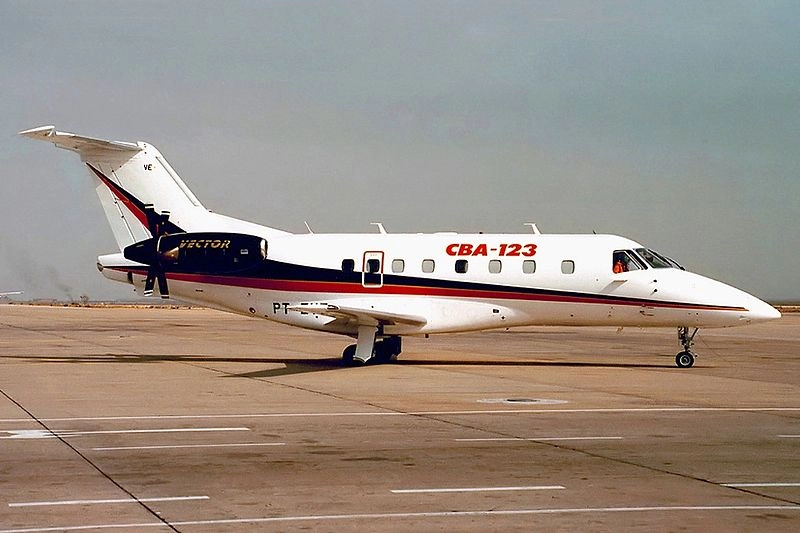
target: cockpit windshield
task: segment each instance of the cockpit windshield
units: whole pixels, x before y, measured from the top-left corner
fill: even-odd
[[[638,248],[634,251],[652,268],[677,268],[683,270],[683,267],[673,260],[653,250],[645,248]]]

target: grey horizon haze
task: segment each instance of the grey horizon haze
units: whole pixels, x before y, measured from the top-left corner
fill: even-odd
[[[0,200],[0,290],[25,289],[25,298],[133,299],[131,288],[105,280],[94,268],[97,255],[118,251],[86,170],[76,154],[15,135],[21,130],[51,124],[63,131],[116,140],[143,140],[156,145],[207,209],[294,232],[305,232],[304,220],[317,232],[374,232],[371,222],[382,221],[389,232],[527,232],[524,222],[536,222],[544,233],[610,233],[624,235],[670,255],[690,269],[770,300],[800,299],[800,154],[800,47],[798,2],[592,1],[290,2],[0,1],[0,160],[3,167]]]

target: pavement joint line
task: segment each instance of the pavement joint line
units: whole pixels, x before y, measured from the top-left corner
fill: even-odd
[[[800,435],[777,435],[778,438],[800,438]]]
[[[206,495],[201,496],[160,497],[132,499],[134,498],[108,499],[67,500],[53,501],[23,502],[9,503],[8,507],[23,507],[46,506],[75,505],[104,504],[130,503],[149,502],[189,501],[198,500],[206,500],[211,499]]]
[[[694,505],[692,506],[655,506],[619,507],[548,508],[497,510],[437,511],[428,512],[382,513],[288,516],[175,521],[169,523],[172,527],[278,523],[291,522],[392,519],[457,518],[462,517],[572,514],[635,513],[665,512],[760,511],[800,511],[800,505]],[[164,527],[164,522],[150,522],[146,523],[105,524],[25,528],[0,530],[0,533],[41,533],[57,531],[102,530]]]
[[[601,408],[567,409],[556,408],[548,409],[514,409],[480,410],[418,411],[410,412],[388,411],[358,412],[317,412],[295,413],[258,413],[191,415],[158,415],[124,416],[74,417],[40,418],[44,422],[97,421],[146,420],[160,420],[246,418],[337,417],[358,416],[411,416],[446,415],[548,414],[617,413],[697,412],[800,412],[800,407],[660,407],[646,408]],[[8,423],[31,422],[29,418],[18,418],[14,419],[0,419],[0,423]],[[783,435],[787,438],[800,438],[800,435]]]
[[[397,489],[391,490],[392,493],[397,494],[437,493],[479,492],[519,491],[557,490],[565,490],[566,487],[559,485],[543,485],[539,486],[520,486],[498,487],[473,487],[451,488],[438,488],[416,489]]]
[[[731,483],[721,484],[721,486],[735,488],[747,488],[770,487],[800,487],[800,482],[775,482],[771,483],[767,482],[768,483]]]
[[[248,447],[271,446],[285,446],[287,443],[279,442],[273,443],[237,443],[215,444],[202,444],[180,445],[162,445],[140,446],[106,447],[97,447],[91,449],[94,451],[112,451],[135,450],[175,449],[186,448],[207,448],[230,447]]]
[[[517,437],[480,438],[457,438],[452,440],[458,442],[496,442],[519,441],[566,441],[611,440],[621,440],[625,437],[617,436],[578,436],[576,437],[531,437],[527,438]]]

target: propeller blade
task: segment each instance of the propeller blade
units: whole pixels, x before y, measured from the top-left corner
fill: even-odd
[[[169,293],[166,276],[163,270],[160,270],[157,275],[157,278],[159,290],[162,299],[169,299]]]
[[[152,296],[155,282],[156,275],[157,275],[155,266],[151,266],[148,270],[148,273],[145,281],[145,285],[143,293],[144,296]]]
[[[159,216],[159,220],[158,229],[160,235],[166,233],[165,227],[170,217],[170,211],[162,211]]]
[[[146,217],[147,225],[148,229],[153,237],[157,237],[159,217],[154,208],[154,204],[146,204],[144,207],[144,212]]]
[[[149,231],[153,237],[158,237],[165,233],[165,228],[170,216],[170,211],[163,211],[159,213],[156,212],[153,204],[146,204],[144,207],[144,212],[146,217],[147,225]]]

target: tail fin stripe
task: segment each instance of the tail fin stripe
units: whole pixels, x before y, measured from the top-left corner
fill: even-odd
[[[97,177],[101,182],[107,186],[118,200],[141,222],[144,227],[148,227],[147,217],[145,213],[145,204],[138,199],[133,195],[107,177],[92,165],[88,163],[86,163],[89,168]],[[181,233],[185,231],[173,223],[167,221],[166,233]]]

